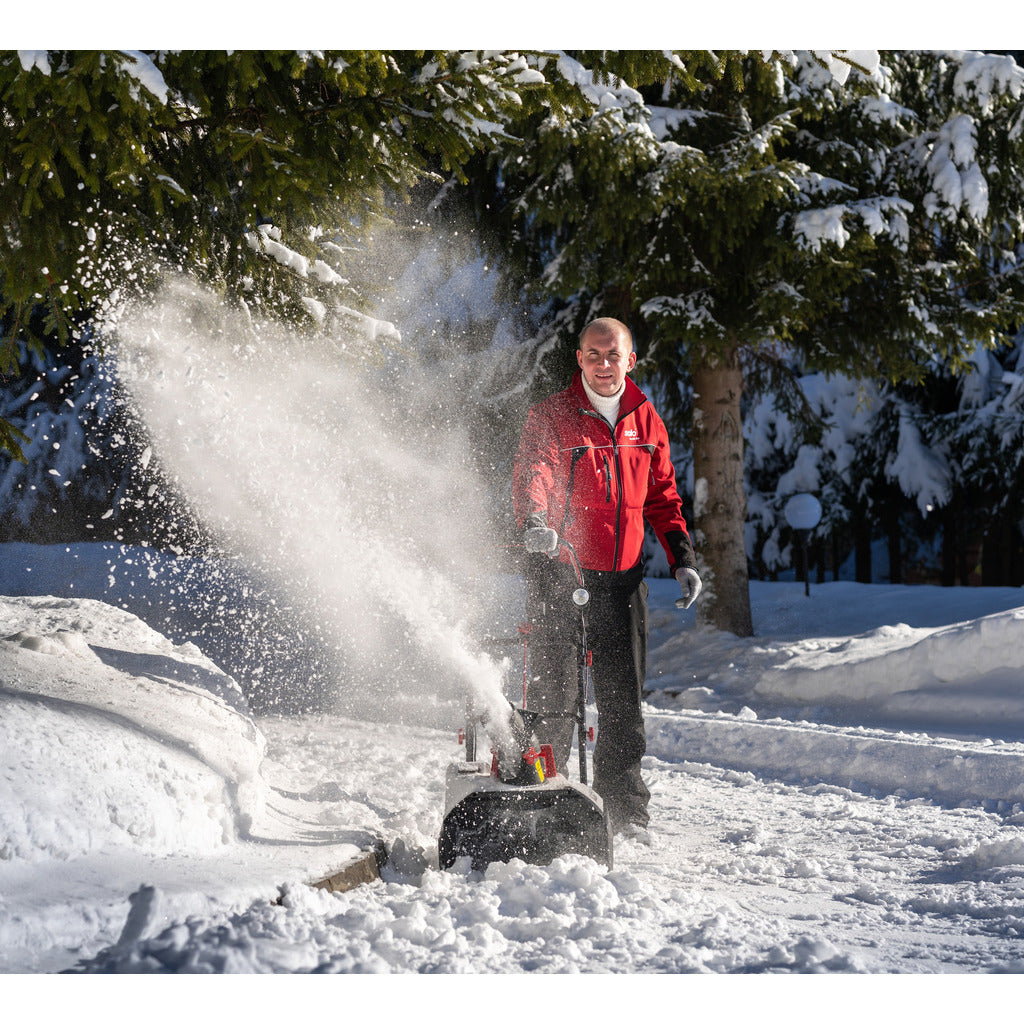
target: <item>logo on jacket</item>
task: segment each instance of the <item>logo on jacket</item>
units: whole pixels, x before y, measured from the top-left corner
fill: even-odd
[[[638,432],[636,428],[631,428],[624,431],[624,435],[626,438],[635,439],[638,437]]]

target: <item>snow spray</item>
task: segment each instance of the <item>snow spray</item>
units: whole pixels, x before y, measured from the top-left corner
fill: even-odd
[[[169,280],[154,300],[123,314],[117,327],[116,369],[167,473],[233,558],[245,560],[281,591],[289,616],[332,652],[332,668],[318,678],[338,712],[431,724],[432,710],[445,714],[448,725],[467,695],[494,720],[504,721],[508,712],[500,663],[475,649],[471,639],[481,566],[494,565],[493,542],[486,536],[485,490],[466,458],[470,447],[457,424],[431,430],[430,405],[443,385],[414,363],[384,371],[373,361],[379,350],[368,342],[301,335],[273,322],[257,322],[190,281]],[[303,686],[307,680],[267,680],[261,686]]]

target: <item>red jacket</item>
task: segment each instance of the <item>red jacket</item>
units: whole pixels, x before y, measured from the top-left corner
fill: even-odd
[[[677,491],[665,425],[643,392],[627,376],[615,430],[593,408],[585,392],[579,371],[568,388],[537,404],[529,411],[514,464],[513,483],[514,510],[519,529],[547,525],[572,544],[585,570],[627,571],[640,562],[646,517],[665,549],[672,573],[681,566],[695,567],[693,550]]]

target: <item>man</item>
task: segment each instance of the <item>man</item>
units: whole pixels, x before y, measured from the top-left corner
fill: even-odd
[[[564,771],[571,746],[578,679],[578,615],[569,598],[576,585],[568,553],[558,542],[563,537],[576,550],[592,600],[586,611],[598,721],[593,784],[604,803],[616,831],[647,828],[649,794],[639,768],[647,747],[640,701],[646,672],[647,591],[641,559],[645,519],[650,523],[667,554],[671,571],[682,586],[684,607],[690,607],[702,588],[676,485],[665,426],[649,401],[628,376],[636,361],[631,332],[621,321],[604,317],[590,322],[581,333],[576,355],[579,368],[568,388],[533,407],[528,414],[514,465],[513,490],[515,516],[530,558],[526,573],[531,624],[531,676],[527,696],[527,706],[538,713],[537,739],[553,745],[557,766]]]

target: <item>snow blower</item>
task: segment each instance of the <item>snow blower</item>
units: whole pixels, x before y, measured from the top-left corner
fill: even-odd
[[[557,771],[551,745],[538,743],[533,730],[536,714],[525,709],[528,680],[528,625],[520,626],[524,647],[523,710],[511,704],[506,729],[494,731],[513,737],[494,744],[489,760],[477,760],[477,736],[488,727],[485,719],[467,702],[466,724],[459,737],[466,747],[466,760],[449,765],[446,778],[444,816],[438,846],[440,867],[449,869],[460,857],[471,856],[473,869],[480,870],[490,862],[517,859],[534,864],[548,864],[558,856],[572,853],[585,855],[611,868],[613,855],[610,822],[600,797],[588,786],[585,712],[589,663],[585,610],[590,600],[576,555],[569,542],[559,541],[569,553],[579,587],[570,596],[580,614],[577,700],[574,713],[579,757],[579,780]]]

